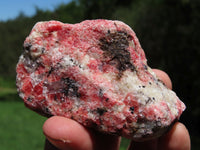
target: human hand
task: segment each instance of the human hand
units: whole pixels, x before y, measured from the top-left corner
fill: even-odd
[[[45,146],[45,150],[55,150],[59,149],[66,150],[118,150],[120,146],[120,142],[121,138],[117,136],[111,135],[106,135],[91,129],[86,128],[77,122],[73,120],[63,117],[55,116],[50,118],[44,123],[43,127],[43,131],[47,139]],[[152,150],[190,150],[191,145],[190,144],[190,137],[188,131],[185,126],[181,123],[177,122],[168,133],[157,139],[143,142],[137,142],[131,141],[130,145],[128,150],[147,150],[145,149]],[[160,70],[154,69],[153,71],[157,74],[158,78],[164,82],[168,88],[172,89],[172,84],[170,79],[167,74]]]

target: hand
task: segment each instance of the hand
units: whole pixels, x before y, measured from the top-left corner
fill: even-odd
[[[86,128],[77,122],[73,120],[57,116],[55,116],[50,118],[44,123],[43,127],[43,131],[47,139],[45,146],[45,150],[55,150],[59,149],[66,150],[118,150],[120,145],[121,138],[117,136],[110,135],[106,135],[98,132],[91,129]],[[188,131],[185,126],[181,123],[177,122],[167,134],[157,139],[143,142],[136,142],[132,141],[129,146],[128,150],[147,150],[145,149],[152,150],[190,150],[190,137]],[[159,70],[155,69],[153,70],[161,80],[165,83],[167,87],[172,88],[172,84],[170,79],[167,74]]]

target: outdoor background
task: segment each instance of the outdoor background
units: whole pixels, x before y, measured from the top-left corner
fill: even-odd
[[[199,126],[200,120],[200,62],[200,50],[199,46],[200,42],[200,0],[110,0],[71,0],[64,3],[57,3],[53,9],[44,9],[39,7],[39,5],[31,6],[35,13],[28,15],[22,11],[13,18],[9,19],[0,20],[0,149],[4,150],[17,149],[15,150],[28,149],[43,149],[44,141],[44,137],[42,131],[42,125],[46,119],[24,107],[22,100],[17,95],[15,84],[15,68],[19,57],[22,52],[22,48],[23,42],[30,32],[35,23],[39,21],[58,20],[67,23],[77,23],[87,19],[95,19],[99,18],[116,20],[120,20],[131,26],[136,33],[145,52],[150,67],[161,69],[168,73],[172,80],[173,84],[173,89],[184,103],[186,104],[187,108],[179,120],[185,124],[188,129],[191,136],[192,150],[198,150],[200,141],[200,130]],[[126,149],[128,140],[124,139],[120,150]],[[12,11],[8,6],[7,11]],[[0,5],[0,9],[4,7]]]

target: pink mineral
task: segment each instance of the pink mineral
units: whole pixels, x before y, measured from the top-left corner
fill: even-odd
[[[104,133],[120,135],[135,140],[145,140],[158,137],[165,133],[175,121],[177,121],[184,110],[185,106],[179,99],[174,92],[167,88],[156,76],[152,70],[148,67],[144,53],[135,34],[130,27],[120,21],[100,20],[90,20],[75,24],[64,24],[58,21],[40,22],[35,25],[24,43],[24,51],[19,60],[17,67],[17,84],[19,95],[24,101],[27,107],[43,115],[48,116],[57,115],[73,119],[87,127],[91,127]]]

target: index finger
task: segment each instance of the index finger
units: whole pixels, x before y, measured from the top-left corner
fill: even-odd
[[[43,131],[48,141],[55,146],[60,149],[81,150],[102,150],[100,149],[107,150],[114,150],[118,149],[119,145],[120,138],[118,136],[110,135],[103,134],[99,132],[95,132],[95,131],[91,129],[91,130],[86,128],[77,122],[73,120],[64,117],[58,116],[53,116],[46,121],[43,126]]]
[[[166,72],[165,74],[165,72],[158,69],[152,69],[153,71],[162,82],[170,89],[172,89],[172,83],[170,78]]]

